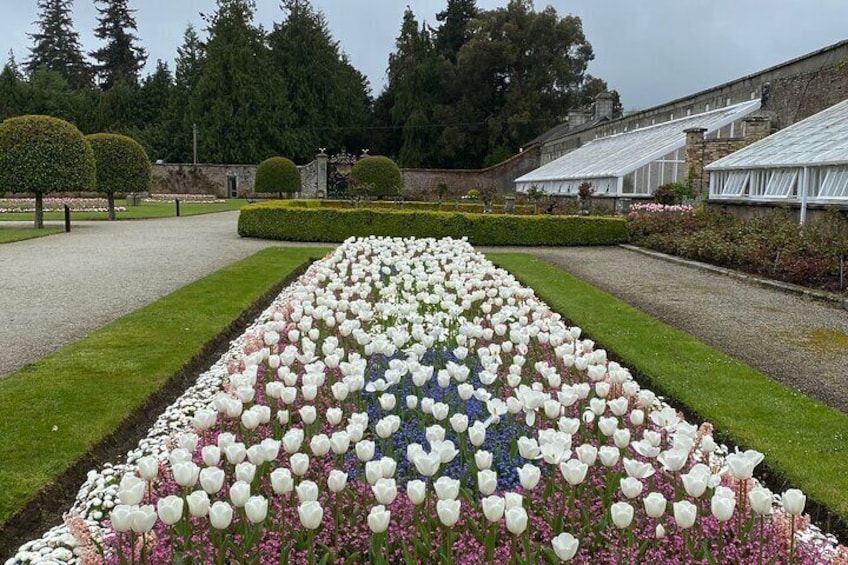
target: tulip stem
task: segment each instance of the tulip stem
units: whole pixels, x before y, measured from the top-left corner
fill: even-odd
[[[764,516],[761,516],[760,521],[760,531],[759,542],[758,561],[758,565],[763,565],[763,554],[764,532],[764,526],[765,520]]]
[[[315,565],[315,560],[314,541],[315,531],[310,529],[308,536],[308,561],[309,565]]]
[[[790,514],[789,516],[791,520],[790,531],[790,540],[789,561],[789,565],[791,565],[794,563],[795,541],[795,515]]]

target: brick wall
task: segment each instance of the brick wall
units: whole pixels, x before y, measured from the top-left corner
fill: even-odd
[[[708,175],[704,172],[704,167],[715,161],[724,157],[742,148],[745,144],[745,138],[728,138],[708,139],[704,138],[705,129],[701,128],[686,130],[687,139],[686,146],[686,179],[691,184],[694,198],[708,193]]]

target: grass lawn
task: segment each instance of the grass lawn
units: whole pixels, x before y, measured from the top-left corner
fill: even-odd
[[[144,202],[137,206],[127,206],[125,211],[116,212],[117,220],[132,219],[143,219],[169,217],[175,216],[175,204],[172,200],[165,202]],[[249,203],[244,199],[233,199],[218,203],[204,203],[180,202],[180,211],[182,216],[186,216],[238,210]],[[72,209],[71,214],[72,222],[78,220],[107,220],[107,212],[75,212]],[[33,213],[2,213],[0,217],[0,221],[31,221],[35,218]],[[64,212],[46,212],[44,216],[45,220],[56,221],[64,221]],[[116,206],[124,206],[123,201],[116,201]]]
[[[790,389],[742,363],[735,360],[551,265],[525,254],[493,254],[487,256],[495,263],[511,272],[552,307],[570,320],[629,367],[645,377],[645,385],[685,406],[702,419],[714,423],[718,434],[741,446],[756,449],[766,454],[765,462],[773,472],[786,478],[792,485],[805,491],[811,499],[848,521],[848,416]]]
[[[0,380],[0,472],[0,524],[4,523],[32,497],[112,431],[196,354],[266,292],[309,258],[323,256],[328,250],[315,248],[307,249],[270,248],[233,264],[115,321],[55,353]]]
[[[63,229],[55,228],[36,229],[32,228],[16,227],[0,227],[0,244],[14,242],[60,233],[64,230]]]

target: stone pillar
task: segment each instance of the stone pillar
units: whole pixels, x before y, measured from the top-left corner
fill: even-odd
[[[595,115],[594,117],[596,120],[602,118],[612,119],[613,113],[613,101],[614,103],[613,95],[609,92],[601,92],[595,99]]]
[[[319,198],[325,198],[327,194],[328,182],[328,162],[329,158],[323,149],[319,153],[315,158],[315,162],[317,178],[317,192],[316,196]]]
[[[768,136],[771,132],[771,119],[764,116],[753,116],[743,119],[743,129],[744,145],[747,146]]]
[[[692,189],[693,198],[699,198],[705,191],[707,185],[704,170],[705,134],[707,130],[704,128],[692,128],[684,130],[686,137],[686,145],[685,149],[686,155],[686,182],[690,184]]]

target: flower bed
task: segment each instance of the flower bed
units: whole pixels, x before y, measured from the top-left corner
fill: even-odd
[[[101,562],[97,547],[105,548],[105,562],[312,563],[642,563],[844,563],[848,553],[818,532],[803,515],[804,495],[793,489],[776,498],[751,476],[763,455],[752,451],[729,454],[714,442],[709,424],[691,425],[615,363],[507,273],[495,268],[464,241],[373,239],[348,241],[287,289],[211,370],[163,415],[125,464],[92,471],[66,524],[22,548],[14,563],[45,557],[61,561]]]
[[[66,204],[72,211],[79,212],[108,212],[108,203],[106,199],[96,198],[43,198],[43,205],[44,212],[59,212],[63,211]],[[0,214],[7,213],[35,213],[35,199],[29,198],[8,198],[6,199],[0,199]],[[126,207],[116,206],[115,211],[126,211]]]
[[[833,209],[805,226],[799,225],[786,210],[773,210],[755,218],[741,219],[718,209],[695,209],[686,205],[634,204],[627,214],[630,243],[663,252],[792,283],[832,291],[840,291],[839,268],[839,257],[848,255],[848,218]]]
[[[226,201],[213,194],[178,194],[156,193],[154,194],[150,194],[147,198],[143,199],[148,202],[173,202],[176,198],[183,202],[210,203],[220,203]]]

